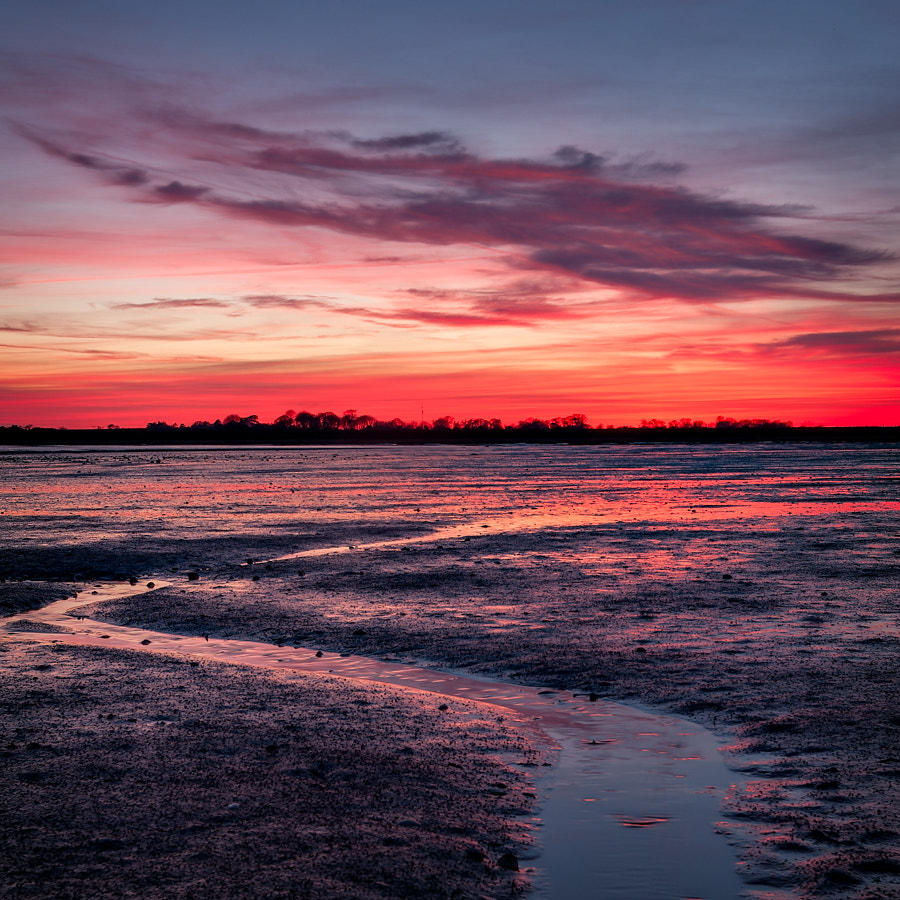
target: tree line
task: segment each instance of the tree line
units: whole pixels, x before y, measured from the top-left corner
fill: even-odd
[[[336,431],[355,432],[390,430],[400,432],[486,431],[560,429],[590,429],[585,415],[577,414],[545,420],[534,418],[525,419],[514,425],[505,426],[499,418],[480,418],[456,419],[451,416],[443,416],[431,421],[408,421],[398,418],[383,421],[351,409],[340,415],[330,411],[317,413],[289,410],[279,416],[271,423],[261,423],[257,415],[243,416],[232,414],[212,422],[200,420],[189,426],[169,424],[163,421],[147,423],[147,429],[157,431],[188,428],[203,431],[223,429],[236,430],[248,430],[268,427],[288,430],[329,432]]]
[[[531,417],[506,425],[498,418],[457,419],[448,415],[431,420],[406,421],[399,418],[384,420],[349,409],[339,415],[330,411],[316,412],[288,410],[270,422],[261,422],[258,415],[231,414],[214,421],[198,420],[189,425],[154,421],[141,428],[123,428],[113,425],[88,429],[51,428],[13,425],[0,428],[0,445],[45,446],[56,444],[83,445],[376,444],[489,444],[544,443],[548,444],[683,443],[702,444],[776,442],[900,442],[900,426],[838,426],[794,425],[790,422],[764,418],[742,419],[720,416],[711,422],[688,418],[671,419],[644,419],[636,426],[589,425],[586,415],[578,413],[546,419]]]
[[[680,432],[710,430],[788,430],[793,428],[793,423],[761,418],[753,419],[737,419],[721,416],[711,423],[687,418],[669,420],[643,419],[638,426],[590,426],[585,415],[578,413],[547,419],[531,417],[506,425],[498,418],[479,418],[457,419],[451,416],[443,416],[431,421],[408,421],[398,418],[383,420],[350,409],[339,415],[331,411],[316,412],[288,410],[270,423],[261,423],[257,415],[244,416],[232,414],[213,422],[198,420],[189,426],[161,421],[148,423],[147,430],[158,432],[188,429],[203,432],[230,431],[254,431],[276,429],[288,432],[343,432],[347,433],[390,432],[414,435],[476,432],[493,434],[557,432],[573,433],[607,430],[675,431]]]

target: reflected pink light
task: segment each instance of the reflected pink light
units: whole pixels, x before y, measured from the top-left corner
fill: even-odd
[[[665,823],[670,820],[670,817],[650,816],[639,818],[631,818],[617,814],[616,817],[624,827],[631,828],[646,828]]]

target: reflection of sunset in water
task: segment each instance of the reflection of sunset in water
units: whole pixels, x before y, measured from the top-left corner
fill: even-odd
[[[329,448],[48,452],[4,453],[4,510],[20,528],[49,511],[66,518],[66,539],[147,531],[192,534],[204,530],[289,529],[299,520],[305,523],[364,519],[369,522],[402,521],[426,530],[471,523],[492,531],[547,530],[581,528],[616,524],[704,531],[739,523],[741,528],[771,528],[802,527],[806,520],[850,526],[852,517],[875,510],[900,509],[896,452],[886,448],[848,448],[763,445],[734,447],[511,447]]]

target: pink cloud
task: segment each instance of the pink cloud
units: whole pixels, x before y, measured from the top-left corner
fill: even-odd
[[[312,308],[334,308],[327,298],[315,296],[297,297],[275,294],[263,294],[261,295],[246,295],[242,298],[249,306],[259,309],[279,309],[302,310]]]
[[[279,228],[324,230],[380,242],[483,246],[504,252],[511,267],[559,274],[636,298],[671,298],[698,304],[773,296],[896,303],[898,292],[875,293],[847,287],[869,270],[892,259],[887,252],[785,232],[784,223],[801,212],[796,206],[764,206],[708,196],[676,186],[652,183],[653,166],[615,166],[595,155],[566,146],[547,159],[492,160],[470,153],[455,137],[440,131],[366,139],[335,133],[281,134],[170,110],[156,118],[166,129],[166,152],[178,151],[185,169],[205,169],[210,178],[156,176],[153,167],[116,159],[78,147],[75,138],[51,138],[28,126],[19,132],[49,154],[90,171],[141,201],[190,204],[227,217],[265,223]],[[266,176],[250,198],[242,186],[255,172]],[[498,317],[483,310],[485,324]]]

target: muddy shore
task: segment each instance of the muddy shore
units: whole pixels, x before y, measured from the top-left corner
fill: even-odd
[[[545,758],[519,731],[485,714],[485,707],[455,699],[441,709],[434,695],[316,675],[293,676],[253,668],[118,650],[31,642],[8,632],[0,638],[0,822],[0,898],[30,898],[332,898],[511,897],[525,890],[531,843],[527,822],[536,799],[531,776]],[[514,871],[513,856],[521,860],[522,872]]]
[[[32,594],[82,589],[87,576],[156,578],[173,586],[92,609],[95,619],[179,633],[253,639],[462,669],[677,712],[720,734],[730,764],[746,777],[747,788],[732,795],[725,810],[741,842],[740,869],[752,900],[835,896],[852,900],[900,897],[900,560],[895,448],[768,448],[745,451],[606,451],[509,449],[407,453],[401,450],[280,452],[267,449],[222,457],[211,454],[90,453],[15,459],[3,517],[11,538],[0,549],[0,576],[15,595],[29,578],[58,583]],[[340,552],[259,562],[333,547]]]
[[[724,737],[730,764],[750,779],[747,791],[733,795],[725,812],[741,824],[744,840],[741,870],[755,896],[891,897],[900,895],[900,666],[894,572],[865,562],[835,578],[813,535],[782,535],[778,555],[749,553],[750,542],[728,534],[728,556],[710,566],[708,548],[693,566],[685,532],[560,529],[549,535],[484,535],[256,564],[209,567],[167,589],[99,605],[91,614],[101,620],[167,631],[289,643],[392,659],[437,664],[668,709],[699,721]],[[673,566],[663,583],[641,575],[641,556],[669,554]],[[556,552],[552,560],[535,553],[549,541]]]

